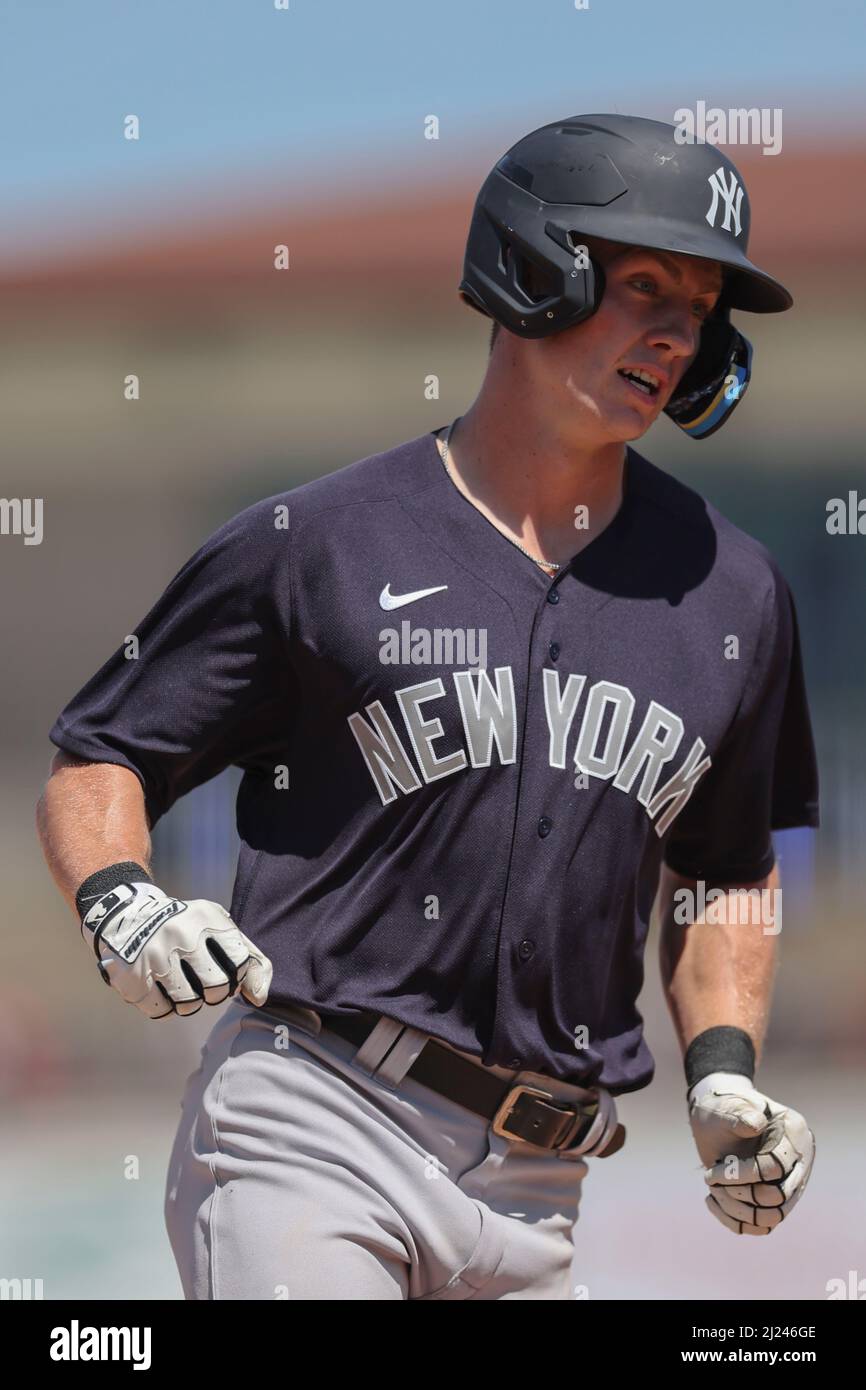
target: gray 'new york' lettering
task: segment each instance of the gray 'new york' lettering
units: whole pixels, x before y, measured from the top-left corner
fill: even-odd
[[[437,677],[394,691],[408,747],[379,700],[348,716],[348,722],[383,805],[418,790],[422,784],[441,780],[469,768],[477,770],[493,767],[494,745],[500,766],[516,762],[518,720],[512,669],[507,666],[495,668],[493,682],[484,668],[452,673],[466,747],[435,749],[433,745],[445,736],[440,718],[423,716],[422,705],[446,698],[445,684]],[[601,780],[610,780],[618,791],[635,795],[662,837],[712,764],[702,738],[696,738],[678,769],[658,788],[662,770],[677,755],[685,730],[682,718],[652,699],[630,744],[636,701],[628,686],[600,679],[589,688],[578,729],[572,763],[578,773]],[[586,684],[586,675],[569,674],[562,689],[559,672],[546,667],[542,672],[544,710],[548,729],[548,761],[551,768],[566,770],[566,748]]]

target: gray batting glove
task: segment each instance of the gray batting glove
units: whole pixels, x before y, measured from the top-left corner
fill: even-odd
[[[802,1115],[757,1091],[749,1077],[716,1071],[696,1084],[687,1095],[691,1128],[704,1168],[704,1179],[710,1190],[705,1205],[734,1234],[768,1235],[788,1215],[805,1191],[814,1161],[815,1137]]]
[[[266,1001],[272,978],[272,963],[238,928],[224,907],[208,900],[183,901],[169,896],[149,882],[125,882],[93,901],[84,915],[81,926],[83,937],[92,943],[103,979],[147,1017],[154,1019],[173,1013],[187,1015],[196,1013],[204,1004],[217,1005],[238,991],[252,1004],[260,1008]]]

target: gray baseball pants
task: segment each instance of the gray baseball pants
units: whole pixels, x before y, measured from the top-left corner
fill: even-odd
[[[420,1300],[569,1299],[573,1237],[586,1161],[495,1135],[488,1121],[403,1074],[427,1036],[383,1017],[361,1049],[322,1026],[318,1015],[306,1010],[263,1011],[236,997],[221,1014],[202,1049],[200,1067],[187,1079],[181,1119],[170,1158],[165,1195],[166,1226],[186,1299]],[[502,1077],[559,1088],[563,1096],[586,1096],[584,1090],[529,1073],[502,1072]]]

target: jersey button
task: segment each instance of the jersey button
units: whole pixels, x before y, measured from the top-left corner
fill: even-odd
[[[553,640],[549,645],[549,654],[552,660],[556,661],[560,654],[561,648],[559,643]]]
[[[515,1070],[519,1070],[522,1064],[521,1058],[512,1058],[507,1065],[511,1069]]]
[[[538,822],[538,833],[540,837],[545,838],[550,832],[554,823],[547,816],[541,816]]]
[[[521,959],[525,961],[530,959],[535,954],[535,943],[529,939],[524,939],[519,944],[518,949],[518,953]]]
[[[547,602],[551,604],[558,604],[560,600],[559,591],[554,588],[549,591],[547,595]]]

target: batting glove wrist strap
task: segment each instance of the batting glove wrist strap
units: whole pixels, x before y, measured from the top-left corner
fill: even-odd
[[[684,1060],[688,1092],[708,1075],[717,1072],[732,1073],[743,1076],[753,1081],[756,1068],[756,1061],[754,1045],[748,1033],[738,1027],[716,1026],[705,1030],[694,1038],[687,1049]]]
[[[124,861],[106,867],[97,871],[84,880],[77,891],[75,900],[80,919],[83,921],[88,912],[99,899],[118,888],[121,884],[135,882],[153,883],[152,877],[138,864],[131,861]]]
[[[80,926],[82,937],[92,945],[100,974],[105,983],[111,985],[111,980],[102,957],[102,933],[110,924],[135,898],[138,884],[142,887],[153,887],[153,881],[145,870],[134,861],[123,861],[100,870],[88,877],[80,886],[76,894],[76,905],[81,919]]]

